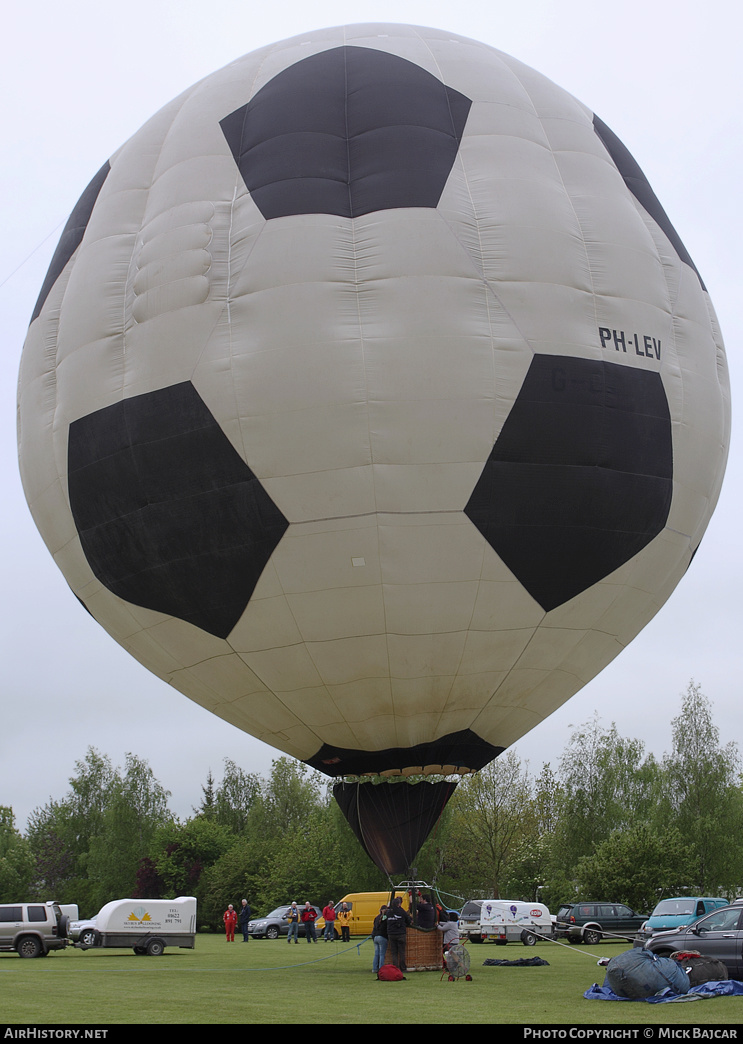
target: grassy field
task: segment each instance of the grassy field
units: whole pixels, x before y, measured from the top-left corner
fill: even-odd
[[[439,973],[414,973],[401,983],[379,983],[371,972],[372,942],[287,945],[286,940],[225,943],[224,936],[198,935],[195,950],[168,949],[162,957],[139,957],[125,950],[82,951],[70,949],[35,960],[23,960],[12,954],[0,954],[0,1023],[67,1024],[214,1024],[327,1022],[330,1012],[334,1024],[472,1024],[673,1025],[738,1024],[743,1022],[743,998],[727,998],[661,1005],[588,1001],[581,995],[594,981],[603,982],[604,969],[597,967],[594,953],[611,958],[627,945],[603,944],[596,948],[540,943],[537,947],[470,945],[472,982],[441,980]],[[549,967],[521,968],[483,967],[485,958],[515,959],[537,955],[549,961]]]

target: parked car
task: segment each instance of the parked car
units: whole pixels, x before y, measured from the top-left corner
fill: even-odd
[[[67,944],[68,919],[55,901],[45,903],[30,903],[0,904],[0,951],[16,951],[22,958],[31,958],[47,956],[50,951],[64,948]]]
[[[687,896],[664,899],[657,904],[650,917],[641,927],[634,941],[634,947],[641,947],[657,932],[673,930],[687,926],[706,914],[728,905],[728,900],[718,897]]]
[[[667,956],[676,951],[696,951],[707,957],[714,958],[725,964],[732,979],[743,978],[743,899],[715,910],[688,926],[674,930],[655,934],[645,945],[645,949],[660,956]]]
[[[475,943],[481,943],[483,940],[480,925],[481,911],[483,904],[487,901],[484,899],[470,899],[465,902],[459,915],[459,927],[460,937]]]
[[[96,928],[97,918],[95,917],[88,919],[84,919],[71,921],[69,925],[68,936],[73,943],[79,942],[85,946],[94,946],[98,937]]]
[[[288,927],[287,912],[291,907],[291,903],[278,907],[263,917],[252,919],[248,925],[248,933],[251,937],[273,939],[288,935]],[[305,937],[305,928],[300,919],[298,935]],[[314,907],[318,920],[321,916],[321,910],[315,905]],[[304,903],[299,906],[301,913]]]
[[[595,946],[604,939],[610,941],[614,939],[633,941],[639,929],[647,919],[647,915],[637,913],[624,904],[613,902],[599,902],[591,901],[562,905],[556,914],[555,933],[557,938],[566,938],[572,943],[584,942],[589,945]]]

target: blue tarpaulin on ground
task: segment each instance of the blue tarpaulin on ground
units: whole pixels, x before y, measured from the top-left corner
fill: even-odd
[[[735,980],[726,980],[708,982],[691,988],[686,994],[680,994],[670,989],[666,988],[656,995],[645,998],[632,998],[622,997],[616,994],[607,986],[601,986],[595,983],[583,994],[584,998],[589,999],[617,1001],[638,1001],[650,1003],[657,1003],[707,999],[720,996],[743,996],[743,982]]]

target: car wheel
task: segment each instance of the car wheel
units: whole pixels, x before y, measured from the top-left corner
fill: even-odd
[[[60,920],[58,927],[58,936],[61,938],[68,938],[70,919],[67,915],[63,915]]]
[[[42,943],[36,938],[32,936],[28,936],[20,939],[17,945],[17,951],[20,957],[25,958],[34,958],[39,957],[43,951]]]
[[[162,940],[158,938],[156,938],[149,941],[146,947],[146,954],[150,956],[160,956],[164,953],[165,946]]]
[[[80,933],[79,942],[85,946],[92,947],[99,944],[99,934],[95,929],[89,928]]]
[[[602,941],[602,936],[600,932],[596,930],[591,930],[589,929],[584,932],[583,938],[585,943],[592,946],[598,945]]]
[[[468,940],[474,943],[482,943],[483,941],[482,937],[478,935],[471,935]]]
[[[495,944],[498,946],[503,946],[507,945],[507,940],[495,940]]]
[[[531,932],[527,932],[522,932],[521,940],[525,946],[534,946],[536,943],[536,936]]]
[[[265,934],[266,938],[270,939],[275,940],[279,937],[279,928],[273,925],[268,927]]]

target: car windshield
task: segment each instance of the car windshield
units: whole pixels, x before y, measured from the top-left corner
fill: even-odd
[[[652,916],[685,916],[694,914],[696,908],[694,900],[688,899],[677,899],[673,900],[666,900],[659,903],[654,910]]]
[[[281,907],[277,908],[269,913],[264,917],[271,918],[280,918],[286,916],[288,908],[286,905]]]

